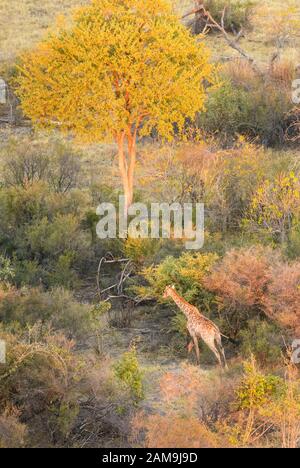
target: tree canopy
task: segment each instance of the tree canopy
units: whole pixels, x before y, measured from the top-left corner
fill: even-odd
[[[131,154],[134,149],[137,133],[147,135],[154,127],[163,138],[172,139],[175,129],[182,129],[187,118],[193,119],[198,111],[204,110],[206,95],[205,85],[213,82],[214,68],[209,61],[209,52],[202,40],[198,42],[180,22],[167,0],[95,0],[90,4],[77,10],[71,27],[63,26],[53,33],[34,50],[23,55],[18,80],[18,92],[24,113],[39,127],[58,127],[62,130],[69,131],[82,140],[95,142],[107,139],[117,141],[121,150],[128,139],[129,151],[129,162],[124,161],[123,181],[131,166]]]

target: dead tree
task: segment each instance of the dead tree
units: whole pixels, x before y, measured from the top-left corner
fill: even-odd
[[[124,289],[125,283],[136,271],[136,267],[133,261],[127,258],[115,258],[109,251],[105,256],[101,258],[98,267],[96,281],[99,300],[104,302],[113,301],[117,302],[118,306],[109,312],[110,317],[109,321],[114,325],[120,327],[126,327],[130,325],[133,309],[142,302],[139,298],[133,297],[127,294]],[[118,265],[121,267],[121,271],[117,274],[114,282],[109,286],[103,289],[101,280],[102,270],[105,265],[109,265],[111,266]]]
[[[207,33],[210,29],[219,31],[223,36],[230,47],[237,51],[242,57],[248,61],[252,68],[260,77],[264,78],[264,74],[258,66],[254,58],[249,55],[239,44],[239,41],[243,34],[243,28],[233,37],[225,30],[225,17],[227,9],[226,10],[226,6],[223,11],[220,23],[215,20],[211,14],[204,6],[202,0],[195,0],[195,8],[191,11],[182,16],[182,20],[192,15],[195,15],[196,19],[200,17],[206,21],[205,26],[202,31],[203,34]]]

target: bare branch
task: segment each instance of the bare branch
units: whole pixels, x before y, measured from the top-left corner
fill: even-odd
[[[225,23],[224,23],[226,12],[226,6],[225,6],[222,13],[221,21],[221,25],[224,30],[225,30]]]
[[[208,26],[209,28],[217,30],[222,33],[222,34],[229,46],[235,50],[244,58],[249,62],[252,68],[260,77],[264,77],[264,73],[260,69],[256,63],[255,59],[243,50],[238,43],[239,40],[242,34],[242,29],[234,41],[231,37],[227,32],[224,26],[225,22],[226,7],[224,8],[221,21],[221,25],[216,21],[208,10],[202,5],[198,7],[200,8],[196,8],[182,16],[182,20],[183,19],[189,16],[197,14],[202,12],[203,16],[207,18],[208,23],[207,21],[206,30]]]

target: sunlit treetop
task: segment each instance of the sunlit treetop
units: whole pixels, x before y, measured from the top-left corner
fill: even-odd
[[[180,22],[167,1],[163,0],[94,0],[91,4],[77,10],[71,27],[61,26],[57,32],[53,33],[34,50],[23,55],[18,79],[18,93],[24,113],[39,127],[58,127],[62,130],[71,132],[82,140],[95,141],[106,139],[117,139],[121,132],[131,132],[138,127],[144,136],[155,127],[161,136],[170,139],[173,135],[175,122],[178,129],[182,128],[187,117],[193,119],[198,111],[204,110],[206,95],[205,87],[214,80],[214,68],[209,62],[209,52],[201,39],[197,41]]]

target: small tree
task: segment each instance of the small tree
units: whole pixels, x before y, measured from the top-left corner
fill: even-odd
[[[262,229],[279,239],[282,245],[289,240],[290,233],[293,227],[299,223],[300,207],[300,178],[293,173],[281,173],[276,177],[274,181],[266,180],[258,189],[252,200],[250,211],[250,223]]]
[[[198,43],[180,22],[173,12],[167,0],[93,0],[92,4],[81,8],[74,16],[72,28],[63,27],[38,46],[36,50],[26,54],[23,58],[17,83],[23,111],[38,127],[58,127],[92,143],[105,139],[114,140],[118,146],[119,167],[122,178],[127,207],[132,204],[137,135],[149,135],[154,128],[164,138],[171,139],[176,131],[182,129],[187,118],[194,119],[196,112],[204,110],[205,96],[205,83],[212,82],[214,68],[209,62],[209,53],[203,42]]]
[[[280,263],[272,268],[271,273],[271,280],[263,297],[263,310],[270,319],[273,320],[286,329],[290,330],[295,337],[300,336],[300,261],[296,261],[290,264],[284,264]]]
[[[125,353],[121,356],[120,360],[115,363],[114,368],[114,373],[118,380],[119,379],[130,392],[131,395],[136,402],[144,398],[143,381],[143,374],[138,361],[136,349],[135,345],[132,345],[130,349]]]

